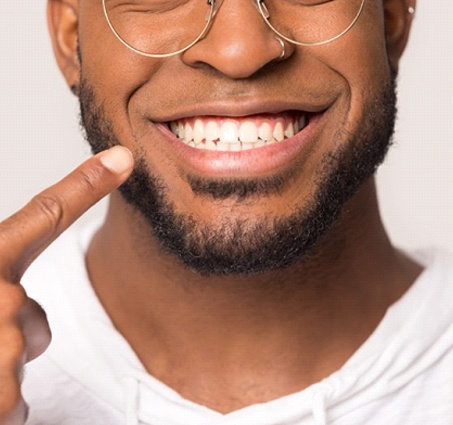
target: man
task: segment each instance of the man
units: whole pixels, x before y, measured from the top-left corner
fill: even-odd
[[[415,6],[410,0],[336,0],[324,2],[226,0],[222,2],[49,0],[49,25],[57,61],[71,89],[79,97],[84,128],[95,155],[65,179],[36,197],[27,207],[1,224],[0,418],[3,424],[24,424],[44,424],[451,424],[453,420],[453,383],[452,266],[440,255],[408,256],[391,245],[379,218],[373,174],[385,155],[392,136],[395,114],[395,75],[407,40]],[[110,204],[105,221],[59,239],[23,274],[32,261],[87,208],[111,191]],[[47,312],[54,340],[44,354],[49,338],[43,312],[23,291],[20,281]],[[22,386],[23,363],[36,358],[26,369]]]

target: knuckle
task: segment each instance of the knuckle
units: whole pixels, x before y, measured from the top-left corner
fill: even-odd
[[[8,419],[15,411],[17,415],[17,410],[22,404],[22,398],[20,388],[20,378],[23,370],[22,363],[17,357],[9,356],[11,358],[0,358],[0,365],[1,370],[0,377],[0,424],[2,424],[1,420]]]
[[[99,183],[102,177],[104,170],[100,167],[92,167],[88,169],[82,169],[78,171],[78,177],[80,182],[84,189],[91,193],[99,191]]]
[[[23,422],[19,422],[20,418],[23,418],[25,412],[20,412],[20,410],[23,410],[24,405],[22,396],[20,390],[20,385],[18,382],[11,385],[6,386],[2,392],[0,389],[0,424],[4,425],[24,423]]]
[[[10,374],[13,374],[18,377],[24,362],[26,351],[26,344],[25,337],[20,329],[16,326],[3,326],[0,331],[0,340],[3,348],[0,353],[0,366],[3,371],[9,371]]]
[[[0,318],[3,320],[10,319],[16,319],[20,311],[24,306],[27,300],[27,296],[25,291],[22,286],[16,284],[8,283],[0,283]]]
[[[43,216],[47,219],[49,224],[52,229],[56,229],[61,221],[63,217],[64,210],[63,205],[63,201],[58,197],[43,193],[37,195],[33,198],[31,202],[36,206]]]

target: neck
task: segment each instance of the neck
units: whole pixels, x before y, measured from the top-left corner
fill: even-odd
[[[378,213],[374,183],[370,180],[348,204],[344,214],[308,259],[286,269],[252,276],[203,277],[179,264],[172,255],[164,253],[152,238],[143,236],[144,223],[136,220],[118,195],[114,195],[105,223],[93,240],[87,255],[87,264],[93,286],[116,327],[128,341],[149,372],[188,398],[223,412],[234,410],[248,404],[266,401],[301,389],[325,377],[340,367],[375,329],[388,307],[402,295],[420,272],[420,268],[393,248],[386,235]]]

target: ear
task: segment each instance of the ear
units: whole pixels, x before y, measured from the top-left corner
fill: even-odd
[[[398,70],[399,61],[407,43],[416,5],[416,0],[383,0],[386,37],[387,48],[390,62],[394,69]]]
[[[58,65],[72,91],[76,94],[79,83],[80,66],[77,49],[78,49],[78,5],[77,0],[48,0],[47,11],[48,25],[53,47],[55,57]]]

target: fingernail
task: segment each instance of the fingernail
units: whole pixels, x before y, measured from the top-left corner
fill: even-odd
[[[106,168],[117,174],[121,174],[129,170],[133,165],[133,157],[131,153],[127,148],[120,146],[116,146],[105,151],[100,154],[100,161],[103,165]]]

